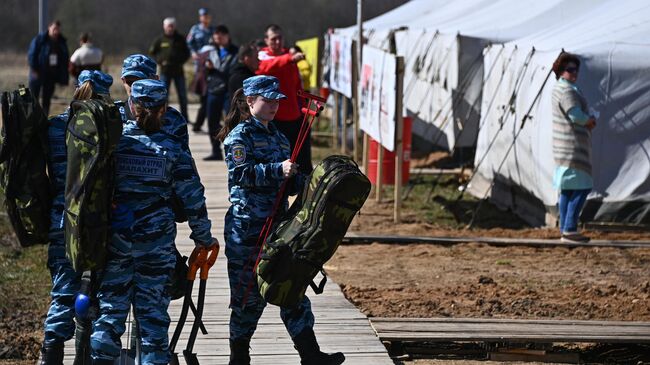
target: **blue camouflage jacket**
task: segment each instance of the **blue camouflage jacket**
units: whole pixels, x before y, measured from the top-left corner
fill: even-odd
[[[187,44],[192,53],[198,53],[200,49],[204,46],[209,44],[211,40],[212,35],[215,31],[215,26],[210,26],[206,28],[200,23],[196,23],[198,24],[193,25],[188,33],[186,38]]]
[[[62,218],[65,200],[64,198],[67,163],[67,153],[65,139],[69,110],[67,110],[63,113],[48,119],[48,140],[49,144],[48,159],[48,173],[50,177],[53,200],[50,214],[51,218],[50,234],[62,230]]]
[[[179,138],[187,146],[189,146],[189,137],[186,120],[179,111],[172,107],[168,107],[163,117],[165,121],[162,128],[166,132]],[[127,108],[128,102],[119,101],[114,104],[119,105],[119,109],[123,123],[125,123],[129,120],[133,120],[135,119],[130,110],[130,108]]]
[[[124,125],[121,139],[116,154],[115,202],[117,206],[127,206],[130,213],[137,217],[139,211],[156,211],[156,217],[167,223],[174,223],[174,216],[168,203],[173,190],[183,203],[192,233],[189,237],[199,244],[211,244],[211,223],[207,216],[203,186],[201,182],[186,142],[169,132],[164,128],[160,131],[147,135],[137,125],[136,121],[127,121]]]
[[[286,137],[270,122],[267,128],[255,118],[251,118],[238,124],[228,135],[224,142],[226,156],[225,160],[228,168],[228,177],[229,199],[232,206],[230,211],[234,217],[244,219],[263,220],[270,215],[279,189],[284,179],[282,169],[282,162],[290,158],[290,144]],[[288,189],[288,194],[295,194],[304,181],[304,176],[298,174]],[[287,198],[285,194],[282,208],[287,209]]]

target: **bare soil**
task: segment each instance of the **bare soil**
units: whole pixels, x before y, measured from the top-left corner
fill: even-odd
[[[487,317],[620,320],[650,321],[650,248],[630,249],[606,248],[537,248],[517,246],[499,247],[470,242],[451,246],[424,244],[396,245],[374,243],[369,245],[342,245],[326,266],[327,271],[337,283],[341,284],[345,295],[368,316],[405,317]],[[413,212],[405,212],[403,224],[393,224],[391,204],[369,201],[349,229],[357,233],[446,236],[450,237],[467,236],[559,238],[556,229],[506,229],[500,228],[464,230],[451,229],[424,222]],[[605,239],[650,240],[650,232],[585,232],[593,238]]]

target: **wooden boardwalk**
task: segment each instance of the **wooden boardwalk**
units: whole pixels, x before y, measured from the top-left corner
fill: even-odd
[[[202,365],[219,364],[227,364],[229,355],[228,334],[229,308],[229,290],[223,240],[224,216],[229,206],[227,190],[227,176],[225,163],[221,161],[213,161],[207,162],[202,160],[210,151],[208,135],[190,133],[190,144],[202,182],[206,189],[208,211],[212,224],[212,232],[221,242],[221,251],[217,262],[210,272],[207,288],[205,310],[203,320],[209,334],[204,336],[199,332],[194,349]],[[338,285],[330,280],[323,294],[317,296],[308,288],[308,293],[316,319],[315,331],[322,349],[327,352],[342,351],[346,356],[346,364],[371,364],[375,365],[394,364],[371,327],[367,318],[345,299]],[[278,306],[269,305],[266,309],[251,343],[252,364],[300,364],[299,358],[280,318]],[[190,230],[188,224],[178,224],[177,245],[183,255],[189,256],[194,246],[194,242],[189,239]],[[191,326],[192,317],[190,313],[184,332],[176,348],[180,361],[184,363],[182,355]],[[183,300],[178,300],[171,303],[169,311],[172,319],[170,338],[173,333]],[[74,341],[68,341],[66,349],[66,364],[72,364],[74,353]],[[127,345],[126,336],[123,336],[123,346]],[[198,279],[193,288],[198,292]]]
[[[552,342],[593,343],[630,343],[635,344],[650,343],[650,322],[615,321],[549,320],[458,318],[373,318],[371,323],[381,340],[402,342],[413,341],[439,342],[458,341],[501,342],[529,342],[548,343]]]

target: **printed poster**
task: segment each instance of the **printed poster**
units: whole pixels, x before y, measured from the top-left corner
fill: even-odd
[[[363,64],[361,68],[359,84],[360,92],[360,128],[388,150],[394,151],[395,139],[396,73],[396,56],[372,47],[364,46],[363,51]]]
[[[350,38],[335,34],[330,34],[330,88],[344,95],[349,98],[352,98],[352,41]]]

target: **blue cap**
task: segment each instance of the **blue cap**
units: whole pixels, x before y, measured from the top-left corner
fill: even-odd
[[[90,81],[93,89],[97,94],[109,94],[109,89],[113,82],[113,78],[109,75],[100,71],[94,70],[83,70],[78,77],[78,85],[81,86],[85,81]]]
[[[131,99],[136,103],[148,108],[155,107],[166,104],[168,96],[168,91],[165,83],[159,80],[147,79],[143,79],[134,82],[131,86]]]
[[[243,91],[246,96],[253,96],[260,95],[265,98],[270,99],[285,99],[287,97],[279,91],[279,80],[273,76],[260,75],[247,78],[243,82]]]
[[[201,8],[198,10],[198,14],[201,16],[209,14],[209,12],[208,8]]]
[[[156,75],[156,62],[150,58],[144,55],[140,54],[134,54],[126,57],[123,63],[121,75],[122,78],[131,76],[132,77],[136,77],[141,79],[145,79],[150,78]]]

